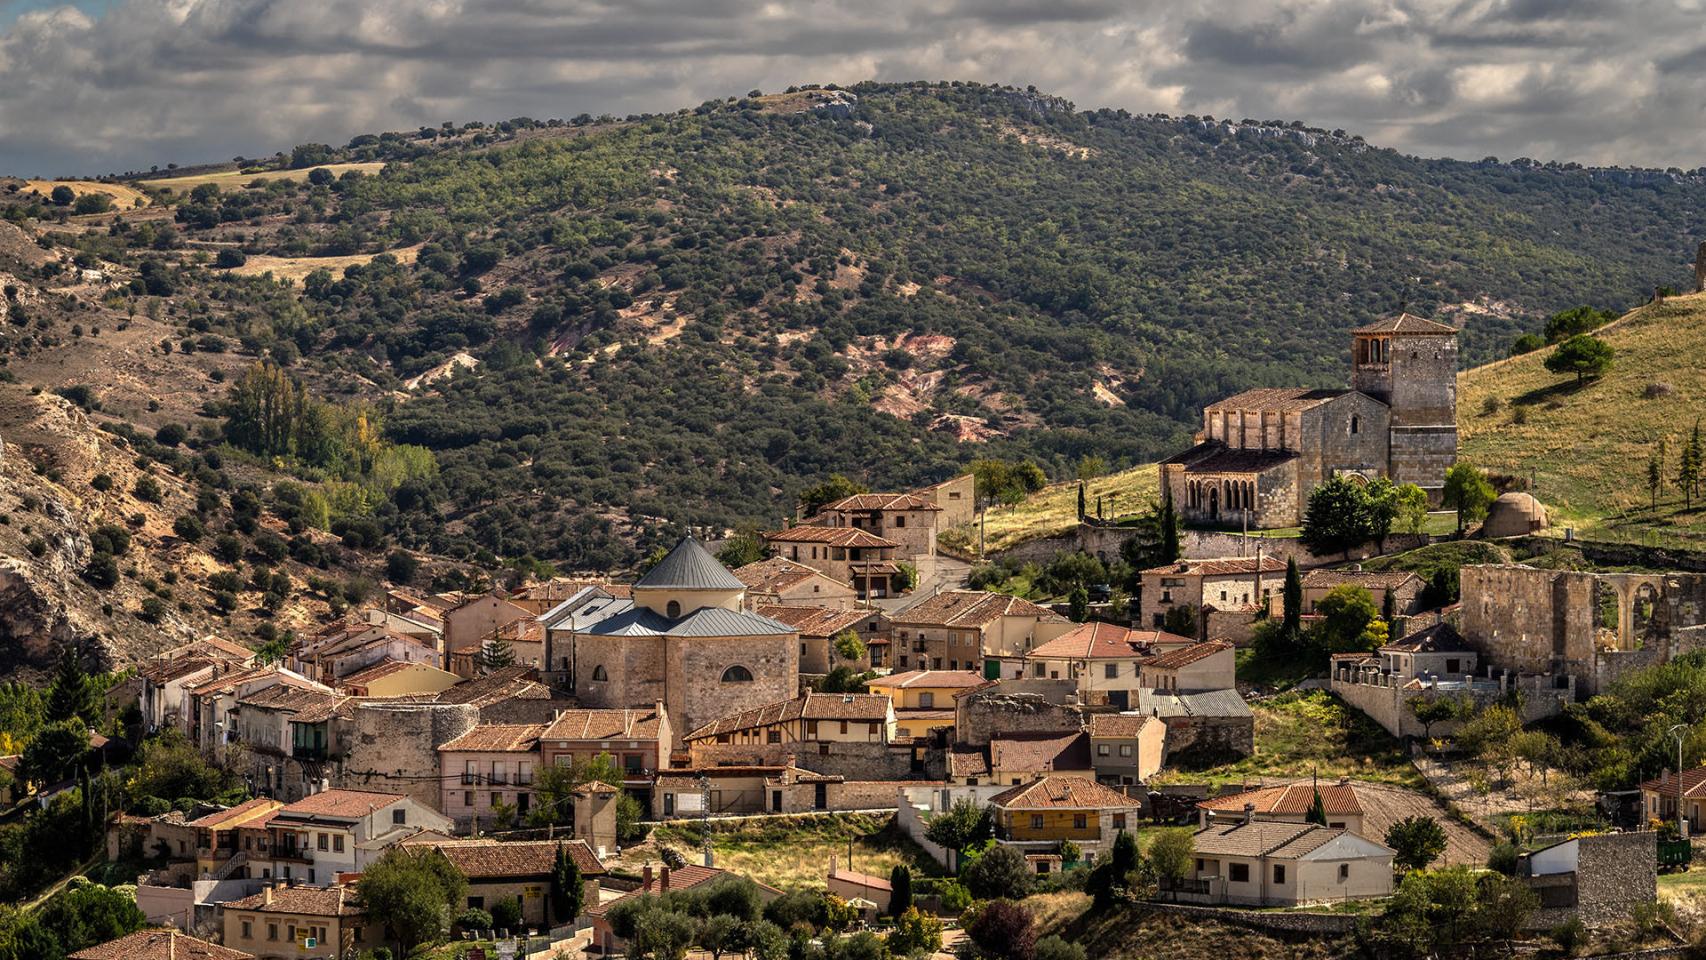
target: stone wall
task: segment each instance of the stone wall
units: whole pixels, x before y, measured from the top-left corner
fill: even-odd
[[[1550,677],[1538,676],[1511,678],[1502,686],[1490,681],[1467,690],[1456,688],[1434,691],[1404,687],[1405,680],[1392,681],[1383,675],[1378,682],[1368,682],[1346,668],[1338,668],[1330,682],[1330,690],[1351,706],[1361,711],[1395,737],[1446,736],[1461,726],[1461,721],[1453,720],[1435,722],[1430,730],[1417,720],[1409,706],[1409,701],[1433,693],[1443,697],[1468,697],[1479,707],[1504,701],[1508,687],[1522,691],[1521,718],[1525,724],[1560,714],[1573,698],[1573,690],[1553,688]]]
[[[1169,761],[1183,753],[1212,754],[1235,753],[1241,756],[1247,756],[1254,752],[1254,718],[1247,715],[1238,717],[1182,716],[1165,718],[1166,734],[1166,753]]]
[[[1082,729],[1082,717],[1077,707],[1065,705],[1076,696],[1076,682],[1072,680],[1048,680],[1026,679],[1005,681],[958,698],[955,711],[955,737],[959,742],[975,746],[987,746],[995,735],[1019,733],[1058,733],[1077,732]]]
[[[892,781],[906,780],[913,775],[911,746],[875,743],[832,741],[822,741],[769,744],[720,744],[712,742],[696,742],[691,745],[692,765],[696,768],[723,766],[782,766],[791,762],[802,769],[831,776],[841,776],[851,780]]]
[[[345,751],[330,778],[334,787],[381,791],[407,795],[431,810],[443,812],[438,747],[472,729],[478,721],[478,710],[469,704],[365,703],[356,708],[353,718],[344,722],[339,736]]]
[[[1651,902],[1656,898],[1657,862],[1656,833],[1651,830],[1631,833],[1592,835],[1578,838],[1577,897],[1576,912],[1588,927],[1609,926],[1628,919],[1638,905]]]
[[[1183,530],[1181,534],[1181,555],[1187,559],[1203,559],[1246,556],[1253,557],[1257,551],[1283,561],[1295,559],[1301,569],[1306,569],[1344,563],[1347,555],[1342,552],[1324,556],[1310,552],[1297,538],[1270,538],[1247,536],[1231,531]],[[1398,553],[1426,545],[1432,540],[1428,535],[1395,533],[1387,536],[1384,547],[1373,540],[1349,551],[1350,560],[1368,559],[1378,555]]]
[[[676,738],[722,716],[792,698],[798,694],[799,652],[797,633],[738,638],[578,637],[575,642],[575,693],[584,706],[599,708],[639,708],[663,702],[670,716]],[[722,682],[726,669],[737,664],[746,667],[754,679],[749,682]],[[595,681],[601,667],[604,679]]]

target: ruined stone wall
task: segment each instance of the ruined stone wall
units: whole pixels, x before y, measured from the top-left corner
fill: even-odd
[[[1254,751],[1254,721],[1252,716],[1226,717],[1181,716],[1164,719],[1166,730],[1166,755],[1169,760],[1183,754],[1199,753],[1211,755],[1231,752],[1245,757]]]
[[[955,737],[960,742],[976,746],[987,746],[995,735],[1022,733],[1058,733],[1077,732],[1082,729],[1082,717],[1077,707],[1065,705],[1067,698],[1076,695],[1076,682],[1071,680],[1010,680],[958,698],[955,712]]]
[[[897,781],[912,777],[910,747],[885,744],[832,741],[814,741],[771,744],[720,744],[712,742],[694,742],[690,747],[692,766],[696,768],[723,766],[782,766],[790,763],[812,772],[855,780]]]
[[[340,722],[339,738],[345,754],[332,773],[333,786],[396,793],[411,797],[429,809],[442,812],[442,803],[438,747],[472,729],[478,723],[478,710],[467,704],[367,703],[359,706],[350,720]]]

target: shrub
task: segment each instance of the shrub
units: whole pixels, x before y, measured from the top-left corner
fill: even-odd
[[[494,916],[481,908],[469,908],[458,915],[455,921],[457,927],[465,931],[484,931],[494,929]]]
[[[1005,960],[1033,960],[1035,946],[1035,933],[1030,912],[1022,906],[1009,900],[993,900],[980,909],[967,930],[967,935],[985,954]]]
[[[491,920],[494,928],[513,931],[520,927],[522,916],[522,906],[519,898],[511,896],[500,900],[493,904],[490,913]]]
[[[99,473],[91,478],[90,484],[93,489],[99,492],[108,492],[113,488],[114,484],[112,477],[106,473]]]
[[[1036,941],[1033,954],[1034,960],[1086,960],[1086,951],[1082,945],[1067,941],[1056,935],[1051,935]]]
[[[133,487],[133,493],[138,499],[152,503],[160,503],[163,498],[163,492],[157,480],[153,476],[144,475],[139,477]]]

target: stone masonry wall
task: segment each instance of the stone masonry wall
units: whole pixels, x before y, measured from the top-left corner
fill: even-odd
[[[1044,692],[1022,690],[1024,684],[1047,684],[1064,685],[1075,693],[1075,680],[1057,681],[1010,681],[961,697],[956,704],[955,736],[958,741],[975,746],[987,746],[994,735],[1021,733],[1058,733],[1077,732],[1082,729],[1082,716],[1077,708],[1064,705],[1064,697],[1050,697]]]
[[[1639,904],[1652,902],[1656,897],[1656,833],[1651,830],[1633,833],[1593,835],[1579,838],[1577,880],[1577,912],[1588,927],[1607,926],[1628,919]]]
[[[336,769],[333,786],[405,794],[434,811],[442,807],[438,747],[475,727],[479,715],[475,707],[465,704],[399,704],[369,703],[358,706],[352,719],[345,722],[339,736],[346,753]]]

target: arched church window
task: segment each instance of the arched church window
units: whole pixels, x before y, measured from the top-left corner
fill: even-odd
[[[1349,428],[1350,435],[1356,435],[1359,433],[1360,425],[1360,420],[1359,416],[1353,414],[1350,419]]]
[[[681,605],[679,601],[673,600],[669,600],[666,606],[666,615],[671,618],[677,618],[681,616]]]
[[[734,665],[727,668],[722,675],[722,682],[726,683],[743,682],[751,682],[755,679],[749,669],[740,665]]]
[[[596,665],[593,670],[592,675],[592,680],[597,681],[608,681],[607,671],[603,665]]]

